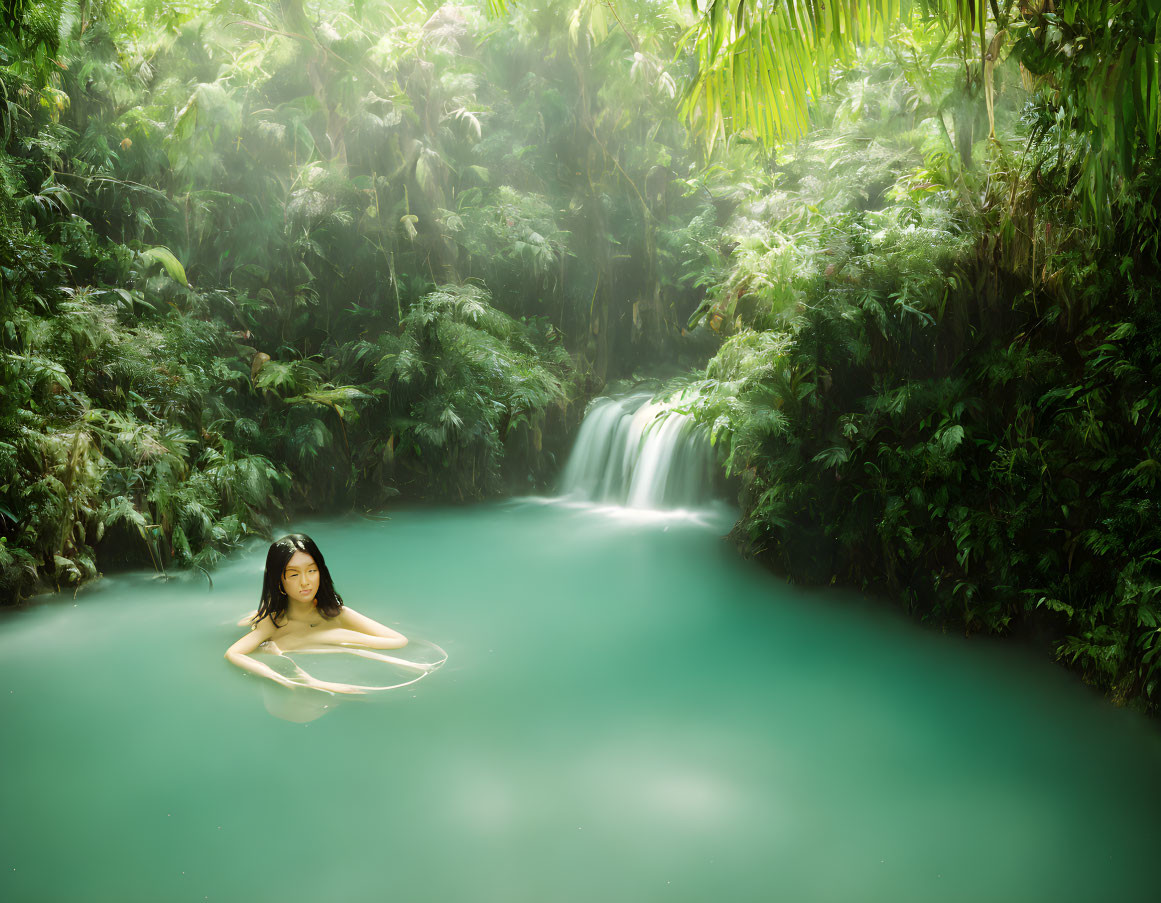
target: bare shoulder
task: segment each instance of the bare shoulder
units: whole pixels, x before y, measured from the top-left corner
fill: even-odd
[[[348,607],[344,606],[335,620],[337,622],[337,626],[356,631],[361,633],[390,638],[401,637],[396,631]]]
[[[334,623],[338,626],[349,628],[354,628],[355,625],[369,620],[358,612],[348,606],[344,605],[332,623]]]
[[[276,629],[271,620],[266,618],[238,640],[227,650],[227,657],[238,654],[246,655],[254,651],[264,642],[272,636]]]

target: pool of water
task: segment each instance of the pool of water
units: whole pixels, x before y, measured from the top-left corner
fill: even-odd
[[[386,520],[349,519],[296,524],[316,538],[349,605],[448,652],[447,664],[415,685],[365,698],[337,699],[303,724],[276,715],[288,692],[226,664],[221,653],[242,632],[234,624],[257,600],[265,549],[257,546],[212,575],[160,581],[147,574],[121,574],[0,619],[0,899],[7,901],[453,901],[521,903],[612,901],[1153,901],[1161,874],[1161,732],[1155,723],[1111,706],[1063,670],[1012,644],[939,635],[856,597],[798,592],[741,559],[725,540],[729,513],[662,517],[526,501],[467,508],[399,511]]]

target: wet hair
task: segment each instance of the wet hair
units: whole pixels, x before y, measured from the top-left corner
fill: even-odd
[[[319,570],[319,587],[314,599],[317,609],[326,619],[332,619],[340,613],[344,604],[336,590],[322,554],[313,540],[308,535],[296,533],[285,536],[272,543],[268,550],[260,603],[252,622],[255,626],[268,616],[276,624],[286,617],[289,603],[288,597],[283,587],[283,576],[288,563],[295,553],[301,551],[311,556]]]

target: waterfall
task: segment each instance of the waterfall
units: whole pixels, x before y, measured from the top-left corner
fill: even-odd
[[[562,491],[569,496],[641,509],[688,508],[703,506],[712,500],[713,469],[712,452],[706,434],[687,416],[676,411],[680,398],[654,403],[649,395],[598,398],[592,404],[584,420],[562,478]]]

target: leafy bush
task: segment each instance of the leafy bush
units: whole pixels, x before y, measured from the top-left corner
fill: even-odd
[[[1114,234],[1093,232],[1067,187],[1082,164],[1075,132],[1039,111],[1040,98],[1028,106],[1028,159],[1022,172],[1001,154],[988,174],[937,167],[925,147],[934,133],[901,121],[918,143],[905,168],[868,203],[866,193],[850,187],[883,159],[875,140],[855,143],[847,126],[817,133],[800,147],[783,180],[734,224],[739,246],[701,315],[732,334],[709,365],[691,411],[713,431],[725,468],[743,478],[744,517],[737,531],[753,551],[798,580],[846,583],[889,594],[925,620],[971,632],[1020,630],[1047,638],[1056,656],[1122,700],[1156,710],[1161,702],[1161,523],[1154,489],[1158,475],[1157,376],[1161,374],[1156,237],[1158,180],[1149,167],[1119,195]],[[802,158],[856,173],[832,193],[796,174]],[[958,187],[988,179],[984,206],[969,205]],[[767,226],[760,213],[780,210],[781,218]]]

